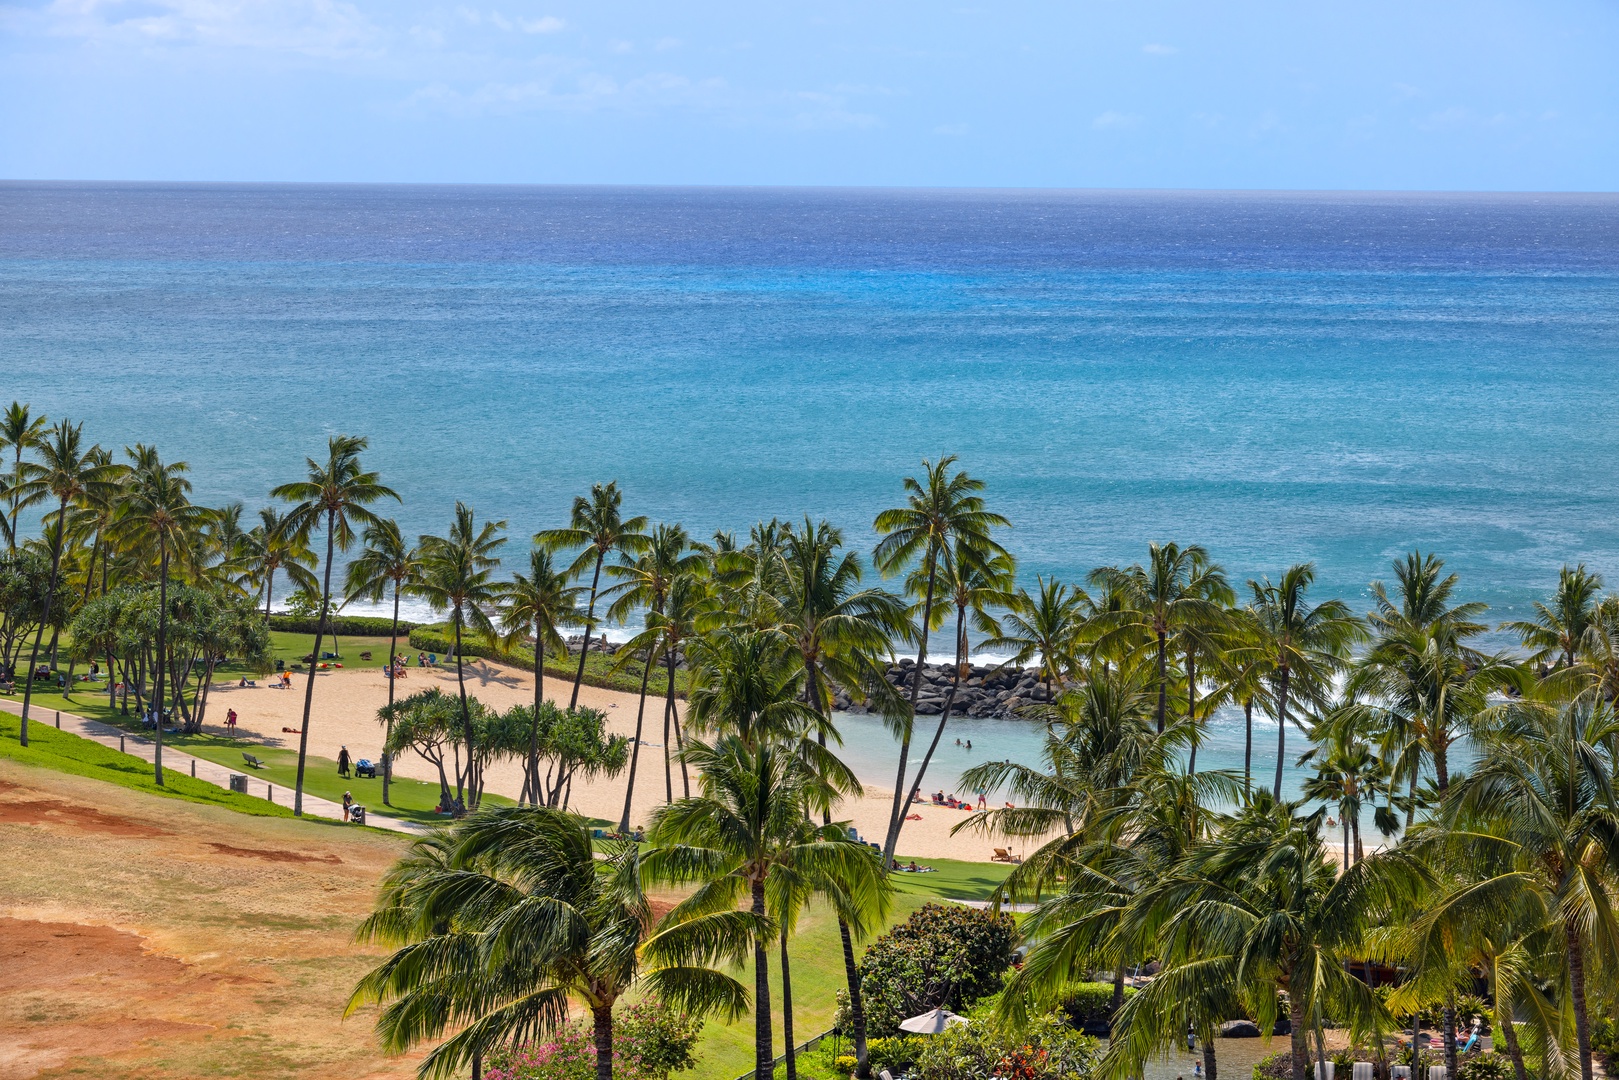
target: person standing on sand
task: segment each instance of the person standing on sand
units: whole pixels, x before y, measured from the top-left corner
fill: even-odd
[[[350,761],[350,756],[345,744],[340,750],[338,757],[338,772],[340,777],[345,778],[349,777]]]

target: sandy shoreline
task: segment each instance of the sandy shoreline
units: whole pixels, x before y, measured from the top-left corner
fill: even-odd
[[[308,744],[310,754],[334,760],[344,745],[354,757],[379,758],[383,731],[374,717],[387,700],[387,681],[378,670],[346,670],[317,675]],[[238,712],[238,736],[279,747],[297,748],[297,736],[282,733],[282,727],[298,728],[304,699],[304,675],[294,673],[292,691],[218,684],[210,693],[209,720],[218,721],[229,708]],[[914,808],[921,820],[907,821],[897,852],[903,858],[944,858],[987,862],[1000,842],[963,834],[951,838],[948,830],[969,816],[964,812],[925,805]],[[631,818],[632,826],[644,824],[665,796],[661,698],[648,698]],[[533,674],[479,660],[465,667],[468,693],[497,710],[533,702]],[[868,783],[862,798],[844,803],[836,815],[851,822],[863,835],[880,841],[888,819],[893,790]],[[573,807],[592,816],[617,821],[622,811],[628,779],[627,772],[610,780],[574,784]],[[635,694],[582,686],[579,703],[605,711],[611,732],[628,736],[634,733],[638,699]],[[435,686],[454,694],[457,681],[453,670],[411,668],[396,693],[405,695]],[[486,789],[515,798],[521,788],[521,768],[518,762],[501,762],[487,770]],[[412,753],[396,762],[396,774],[436,783],[434,767]],[[545,687],[547,699],[566,702],[572,683],[548,676]],[[677,764],[672,769],[675,794],[681,793]],[[208,729],[223,734],[223,727],[211,722]],[[676,702],[683,718],[685,702]]]

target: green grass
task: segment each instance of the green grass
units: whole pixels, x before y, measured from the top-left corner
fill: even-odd
[[[389,653],[389,638],[385,636],[377,637],[338,637],[335,649],[330,634],[323,636],[321,652],[337,652],[345,669],[380,669],[386,665]],[[279,631],[270,631],[272,659],[282,660],[289,668],[311,652],[314,638],[312,634],[297,634]],[[413,663],[416,650],[410,648],[406,635],[400,634],[396,648],[399,653],[409,652]],[[244,669],[239,665],[223,665],[215,672],[236,672]],[[362,659],[360,653],[369,651],[372,655],[370,660]]]
[[[900,895],[963,900],[987,900],[994,888],[1003,882],[1010,873],[1012,866],[1004,863],[982,863],[940,859],[916,859],[917,864],[934,868],[935,873],[919,874],[898,871],[890,876]],[[898,861],[903,865],[909,865],[910,858],[900,857]]]
[[[156,784],[152,767],[139,759],[70,732],[56,730],[49,720],[42,724],[32,713],[29,728],[30,746],[19,745],[20,718],[9,713],[0,713],[0,758],[75,775],[97,779],[153,795],[218,806],[254,816],[292,817],[291,808],[259,798],[232,792],[165,767],[163,787]]]
[[[583,684],[631,693],[639,693],[643,668],[638,659],[628,659],[623,670],[614,670],[615,656],[593,651],[587,654]],[[467,656],[485,656],[497,662],[532,671],[532,650],[523,650],[513,653],[502,653],[480,639],[463,637],[463,647]],[[578,658],[574,656],[565,657],[547,656],[545,666],[546,678],[572,681],[578,670]],[[441,661],[450,640],[451,630],[447,623],[419,628],[418,639],[439,642],[442,646],[437,651]],[[667,671],[660,666],[655,666],[648,684],[648,695],[663,696],[667,687]],[[688,686],[689,674],[685,669],[676,669],[676,696],[684,698]],[[412,646],[412,652],[422,651]]]

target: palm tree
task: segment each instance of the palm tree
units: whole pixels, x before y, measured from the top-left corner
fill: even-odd
[[[28,746],[28,723],[31,695],[43,631],[52,618],[52,606],[57,590],[69,507],[85,499],[105,496],[115,481],[115,471],[102,462],[96,448],[85,448],[82,443],[82,427],[63,419],[37,443],[40,462],[21,463],[20,481],[12,490],[12,510],[49,498],[58,503],[52,516],[56,527],[50,543],[51,569],[43,606],[43,614],[35,635],[24,692],[20,729],[20,744]]]
[[[317,558],[307,544],[307,537],[287,527],[287,517],[272,506],[259,509],[260,524],[250,529],[245,542],[245,557],[252,567],[251,576],[263,591],[266,619],[271,613],[275,576],[278,570],[285,568],[296,590],[313,594],[319,591],[319,583],[312,570]]]
[[[963,471],[949,472],[958,459],[949,454],[935,463],[924,460],[924,478],[905,477],[906,505],[882,511],[874,520],[874,528],[882,537],[872,554],[875,565],[884,575],[894,576],[919,558],[924,582],[916,667],[909,697],[909,713],[902,732],[894,799],[883,851],[884,867],[890,865],[903,821],[909,753],[916,707],[928,652],[928,633],[933,623],[938,570],[954,545],[962,544],[987,558],[1004,550],[990,537],[993,528],[1010,526],[1003,516],[986,510],[980,494],[986,484]]]
[[[838,793],[802,759],[792,746],[772,736],[783,711],[766,707],[767,717],[751,716],[746,728],[729,731],[712,744],[694,739],[682,752],[698,773],[700,795],[659,806],[647,836],[653,848],[643,863],[649,879],[698,887],[667,916],[666,923],[693,941],[709,941],[701,960],[730,959],[751,944],[753,955],[756,1072],[761,1076],[771,1076],[774,1061],[768,955],[782,929],[767,911],[767,891],[786,874],[836,881],[854,908],[879,909],[887,883],[874,851],[848,837],[844,824],[806,825],[806,814],[830,805]],[[665,953],[655,937],[647,952],[655,957]],[[748,903],[746,923],[735,918],[743,901]]]
[[[1619,915],[1612,884],[1619,869],[1619,808],[1612,753],[1619,744],[1619,725],[1612,704],[1583,694],[1559,707],[1529,695],[1496,737],[1493,749],[1459,785],[1441,810],[1441,820],[1451,839],[1474,862],[1490,857],[1505,865],[1496,890],[1529,894],[1562,935],[1565,969],[1574,1017],[1582,1080],[1593,1080],[1589,1007],[1587,1000],[1588,957],[1604,971],[1619,963]]]
[[[324,530],[327,542],[321,589],[321,602],[312,651],[313,660],[318,663],[323,635],[330,614],[332,568],[336,550],[348,551],[354,540],[356,527],[370,527],[380,520],[368,506],[385,498],[400,499],[396,492],[380,483],[377,473],[364,471],[359,456],[368,446],[367,438],[336,435],[329,438],[327,461],[306,458],[307,479],[274,487],[271,496],[294,504],[283,521],[283,532],[298,536],[303,543],[317,529]],[[294,814],[301,817],[308,736],[316,668],[312,661],[306,683],[295,788]]]
[[[549,807],[507,807],[484,811],[418,842],[385,878],[381,901],[358,933],[361,940],[396,947],[396,951],[362,979],[348,1001],[347,1015],[368,1003],[385,1004],[375,1024],[385,1050],[399,1052],[461,1027],[426,1056],[417,1072],[424,1077],[451,1077],[470,1065],[474,1077],[480,1077],[482,1056],[496,1047],[528,1042],[565,1022],[571,998],[591,1011],[598,1080],[613,1076],[613,1006],[635,985],[690,1013],[717,1010],[734,1017],[746,1008],[746,991],[735,980],[709,969],[674,963],[642,975],[639,953],[651,930],[651,909],[641,885],[636,848],[630,843],[610,843],[598,860],[584,819]]]
[[[660,659],[665,668],[666,680],[663,720],[663,740],[666,801],[673,801],[672,768],[677,763],[682,774],[684,796],[690,797],[689,774],[684,760],[677,751],[684,746],[676,699],[676,660],[687,652],[688,644],[698,638],[704,621],[709,617],[715,606],[705,579],[693,573],[683,573],[673,578],[661,612],[648,612],[643,631],[621,646],[619,653],[628,657],[645,655],[649,667]],[[677,749],[672,755],[671,744]]]
[[[402,594],[411,590],[420,571],[419,550],[405,542],[396,521],[384,518],[368,526],[363,534],[363,551],[346,567],[345,600],[364,599],[379,603],[391,590],[392,596],[392,616],[388,665],[388,729],[385,733],[385,747],[391,738],[392,708],[395,697],[395,663],[400,599]],[[388,806],[392,764],[391,755],[383,754],[382,802]]]
[[[454,519],[447,537],[424,535],[419,538],[420,570],[414,591],[432,604],[436,610],[449,612],[452,626],[464,743],[468,757],[468,778],[472,793],[481,792],[481,767],[476,763],[475,740],[464,679],[463,630],[468,626],[487,637],[495,631],[487,613],[501,595],[492,575],[500,560],[494,553],[506,540],[500,534],[506,526],[505,520],[477,525],[473,508],[457,501]],[[464,794],[458,789],[458,801]]]
[[[145,447],[125,451],[136,464],[129,478],[118,527],[124,536],[157,540],[159,559],[159,618],[156,648],[155,690],[151,698],[155,722],[154,781],[162,787],[162,753],[165,676],[168,666],[167,632],[169,615],[168,600],[171,554],[184,548],[189,535],[207,520],[208,509],[189,503],[191,484],[185,476],[188,466],[183,461],[167,465]]]
[[[1156,724],[1160,735],[1166,730],[1170,637],[1189,627],[1217,628],[1225,615],[1218,599],[1224,586],[1223,570],[1209,560],[1207,551],[1199,545],[1158,544],[1150,544],[1148,563],[1124,568],[1100,567],[1089,576],[1093,585],[1117,591],[1125,598],[1126,607],[1097,620],[1105,632],[1098,642],[1104,649],[1114,644],[1148,643],[1156,648],[1157,693]]]
[[[980,646],[985,650],[1012,649],[1015,653],[1008,662],[1021,666],[1038,657],[1038,671],[1045,684],[1048,700],[1052,697],[1055,685],[1061,683],[1078,665],[1078,635],[1083,623],[1081,611],[1082,590],[1072,590],[1055,578],[1047,579],[1037,576],[1037,593],[1033,596],[1024,588],[993,602],[1008,609],[993,635]]]
[[[1333,676],[1344,668],[1349,647],[1366,635],[1362,624],[1345,603],[1334,599],[1312,606],[1306,596],[1316,574],[1312,563],[1292,565],[1275,585],[1269,579],[1249,580],[1252,641],[1234,651],[1234,659],[1240,664],[1246,661],[1261,662],[1268,670],[1279,733],[1273,799],[1280,803],[1286,751],[1286,731],[1289,705],[1294,697],[1318,708],[1325,708]]]
[[[541,797],[538,736],[539,722],[544,704],[545,657],[547,653],[565,653],[566,647],[558,628],[572,624],[578,619],[577,596],[581,590],[568,584],[569,575],[556,569],[549,551],[537,545],[530,548],[528,574],[518,572],[498,590],[502,627],[510,634],[532,636],[534,649],[535,689],[524,790],[521,799],[528,799],[538,805]]]
[[[1575,567],[1563,566],[1560,571],[1558,585],[1550,603],[1534,602],[1534,619],[1504,622],[1500,628],[1516,632],[1526,647],[1532,650],[1528,660],[1540,663],[1553,658],[1561,665],[1573,666],[1583,638],[1596,621],[1599,596],[1602,586],[1600,575],[1587,571],[1583,563]]]
[[[678,577],[696,572],[703,562],[701,553],[691,549],[686,532],[680,525],[658,524],[640,554],[633,558],[627,552],[621,553],[621,564],[607,567],[608,573],[619,580],[618,584],[604,591],[603,595],[618,594],[608,611],[608,618],[622,622],[633,610],[642,609],[650,616],[662,615],[670,591]],[[625,801],[619,827],[619,832],[628,832],[650,675],[656,662],[655,642],[649,641],[620,649],[614,667],[621,668],[636,656],[642,658],[643,668]],[[666,744],[666,787],[669,781]]]
[[[567,570],[570,576],[582,575],[586,567],[592,567],[592,580],[586,612],[584,637],[569,707],[576,707],[595,624],[594,610],[603,566],[607,557],[615,552],[639,554],[649,542],[643,531],[648,523],[644,516],[622,519],[620,509],[622,495],[615,482],[593,485],[589,497],[575,497],[568,527],[541,531],[534,540],[554,551],[576,546],[582,549]]]
[[[1427,628],[1443,623],[1451,624],[1461,640],[1472,637],[1487,628],[1476,620],[1486,612],[1486,604],[1475,602],[1451,604],[1451,597],[1459,581],[1458,574],[1444,574],[1444,561],[1431,553],[1425,556],[1418,550],[1414,550],[1393,565],[1398,591],[1397,602],[1389,597],[1384,582],[1374,581],[1370,587],[1376,605],[1368,620],[1381,632],[1413,627]]]
[[[1377,719],[1375,710],[1352,702],[1335,706],[1312,726],[1311,736],[1317,745],[1299,758],[1299,765],[1314,762],[1315,774],[1306,780],[1302,790],[1305,799],[1335,805],[1343,830],[1343,866],[1347,867],[1363,858],[1360,818],[1364,807],[1385,791],[1388,778],[1388,767],[1365,737]]]
[[[14,401],[0,417],[0,452],[9,447],[13,453],[13,464],[11,481],[5,488],[9,503],[9,516],[0,516],[0,523],[5,534],[8,550],[14,552],[17,545],[17,515],[21,506],[19,489],[22,482],[22,458],[25,453],[39,446],[44,441],[47,424],[46,416],[32,417],[29,405]]]

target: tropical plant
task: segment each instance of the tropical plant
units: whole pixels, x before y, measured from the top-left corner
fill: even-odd
[[[1018,935],[1011,915],[950,904],[928,903],[871,944],[860,962],[861,986],[867,1006],[868,1029],[874,1036],[898,1035],[901,1021],[940,1007],[960,1013],[1000,988],[1002,976],[1011,966]]]
[[[401,595],[411,591],[420,572],[419,551],[405,540],[396,522],[385,518],[367,527],[362,538],[364,547],[359,556],[349,563],[346,573],[345,596],[347,600],[362,599],[379,602],[391,593],[392,605],[388,667],[388,705],[392,705],[395,699],[397,639]],[[383,763],[382,798],[384,805],[389,805],[392,759],[386,756]],[[390,740],[385,733],[385,744]]]
[[[525,783],[519,799],[538,802],[541,785],[538,764],[538,722],[544,706],[545,654],[565,654],[567,648],[558,628],[572,624],[578,619],[577,596],[580,590],[567,584],[570,576],[556,569],[549,550],[537,545],[530,549],[528,573],[515,572],[511,580],[499,588],[499,606],[502,628],[514,639],[526,635],[533,638],[535,685]]]
[[[307,458],[307,479],[278,486],[271,491],[271,496],[293,504],[282,523],[283,531],[305,541],[316,530],[325,531],[326,549],[320,593],[321,600],[311,656],[318,661],[331,603],[331,579],[336,550],[348,551],[354,540],[356,527],[369,527],[381,521],[368,507],[384,498],[400,499],[396,492],[380,483],[377,473],[364,471],[359,455],[369,446],[367,438],[338,435],[329,437],[327,459],[323,462]],[[312,662],[308,676],[301,724],[294,799],[294,814],[301,816],[309,728],[316,671]]]
[[[1007,609],[990,637],[980,647],[989,651],[1013,649],[1008,663],[1022,666],[1038,658],[1037,669],[1049,699],[1055,690],[1078,666],[1079,633],[1084,624],[1081,602],[1082,590],[1073,590],[1053,578],[1036,577],[1037,591],[1032,596],[1025,588],[994,599],[995,603]]]
[[[1550,602],[1535,602],[1533,619],[1504,622],[1500,628],[1515,632],[1530,651],[1529,661],[1540,663],[1550,660],[1567,667],[1574,664],[1583,639],[1595,622],[1602,581],[1600,575],[1588,571],[1583,563],[1573,567],[1565,565],[1561,569],[1556,589]]]
[[[33,416],[29,405],[14,401],[0,417],[0,452],[10,448],[13,457],[11,482],[0,486],[9,505],[8,513],[0,515],[0,528],[4,532],[8,553],[15,552],[17,546],[17,515],[22,506],[21,486],[23,479],[22,468],[24,455],[39,446],[43,442],[47,425],[46,416]]]

